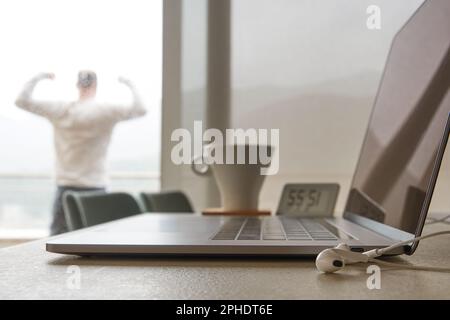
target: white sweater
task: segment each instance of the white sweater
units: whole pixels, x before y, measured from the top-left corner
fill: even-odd
[[[33,90],[39,81],[49,77],[45,74],[41,74],[28,81],[16,101],[16,105],[25,110],[44,117],[52,123],[54,130],[54,143],[56,154],[56,183],[60,186],[91,187],[103,187],[107,186],[106,158],[112,132],[115,124],[121,121],[139,117],[145,115],[146,111],[138,96],[134,87],[129,81],[122,82],[129,87],[134,97],[134,102],[129,106],[100,104],[93,100],[66,102],[38,101],[32,98]]]

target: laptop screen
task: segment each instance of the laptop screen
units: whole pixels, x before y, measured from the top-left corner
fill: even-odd
[[[419,222],[419,218],[436,159],[437,152],[443,136],[445,127],[450,111],[450,18],[450,0],[432,0],[425,2],[394,38],[381,82],[353,181],[345,211],[415,234]]]

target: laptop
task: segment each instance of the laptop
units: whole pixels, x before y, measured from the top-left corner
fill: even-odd
[[[374,105],[343,215],[339,217],[325,218],[282,216],[251,217],[203,216],[195,214],[167,214],[148,213],[68,233],[49,239],[45,245],[48,252],[82,255],[146,255],[299,256],[317,255],[322,250],[346,242],[352,250],[359,251],[388,246],[396,242],[411,239],[421,234],[448,139],[450,127],[450,53],[450,0],[431,0],[425,2],[394,38]],[[417,246],[417,242],[397,250],[394,254],[412,254]]]

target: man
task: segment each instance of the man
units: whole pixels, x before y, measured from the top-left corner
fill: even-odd
[[[133,104],[127,105],[100,104],[95,100],[97,89],[97,75],[91,71],[79,71],[77,85],[79,92],[79,100],[71,102],[39,101],[32,98],[33,90],[38,82],[45,79],[54,79],[54,73],[40,73],[28,82],[16,100],[16,105],[25,110],[44,117],[48,119],[54,128],[54,144],[56,155],[56,176],[57,190],[53,208],[53,219],[50,230],[52,235],[68,231],[62,205],[62,198],[65,191],[82,191],[95,190],[104,191],[107,184],[107,178],[105,165],[107,152],[114,126],[120,121],[127,120],[145,115],[146,111],[134,87],[129,80],[120,77],[118,81],[129,87],[133,95]]]

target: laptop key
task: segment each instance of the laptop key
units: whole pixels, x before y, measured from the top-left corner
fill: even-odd
[[[283,235],[274,236],[268,235],[264,235],[263,238],[263,240],[286,240],[285,236]]]
[[[312,219],[296,218],[290,218],[282,217],[279,219],[273,219],[245,218],[231,218],[223,224],[221,230],[211,239],[216,240],[267,240],[267,241],[274,240],[307,241],[315,240],[318,241],[330,241],[337,240],[337,237],[319,222]]]

